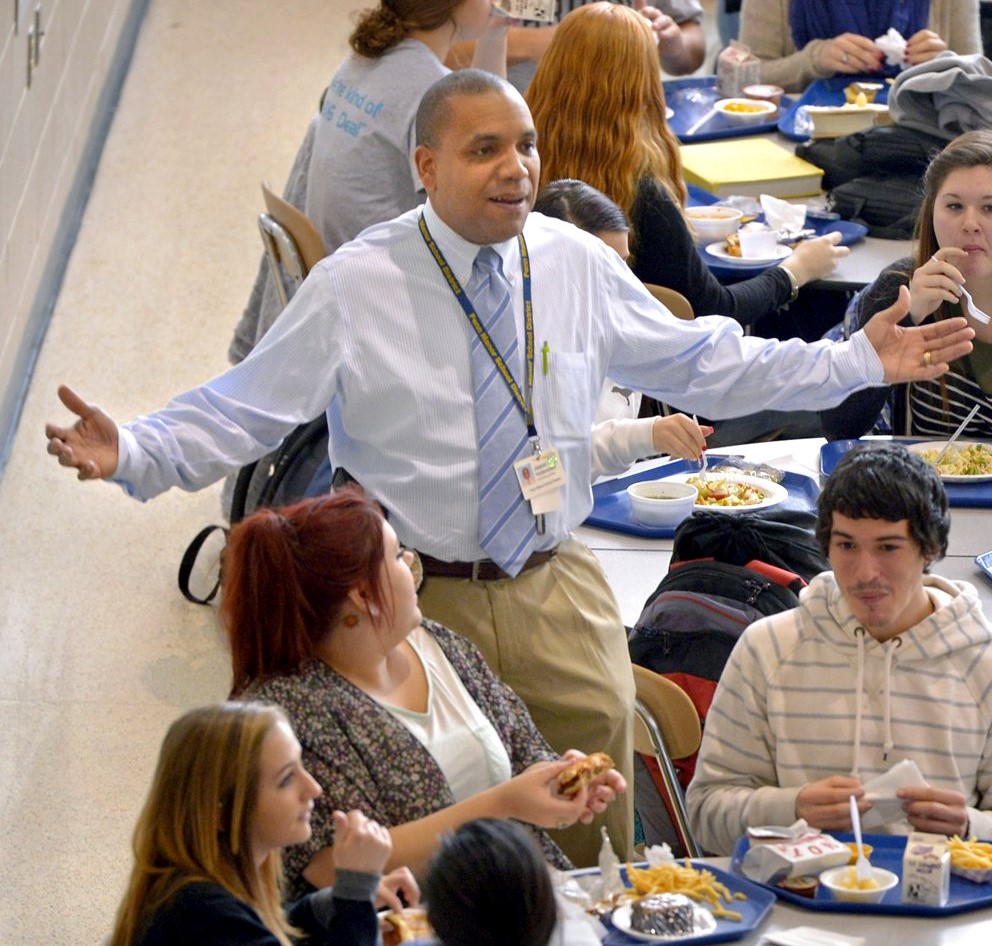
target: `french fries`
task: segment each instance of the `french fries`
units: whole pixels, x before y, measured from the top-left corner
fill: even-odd
[[[951,855],[951,861],[954,866],[961,868],[987,870],[992,870],[992,844],[978,841],[973,837],[965,841],[955,834],[948,841],[948,845]]]
[[[743,893],[731,893],[726,886],[718,881],[713,873],[705,869],[695,869],[687,859],[683,866],[675,863],[659,865],[643,869],[628,863],[626,869],[628,879],[634,890],[640,895],[656,893],[677,893],[686,895],[695,901],[707,903],[714,916],[740,922],[742,915],[723,906],[722,901],[730,902],[747,899]]]

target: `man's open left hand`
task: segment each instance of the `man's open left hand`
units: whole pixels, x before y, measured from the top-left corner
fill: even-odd
[[[898,298],[892,306],[876,314],[865,326],[863,330],[882,362],[885,381],[890,384],[934,379],[945,373],[951,362],[971,352],[974,333],[964,318],[958,317],[913,327],[904,327],[898,323],[908,315],[911,295],[906,287],[901,287]]]

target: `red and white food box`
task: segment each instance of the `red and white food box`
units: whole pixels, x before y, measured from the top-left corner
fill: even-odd
[[[811,832],[791,840],[779,842],[752,843],[742,861],[741,868],[745,876],[760,883],[777,883],[789,877],[818,873],[831,867],[847,864],[851,856],[851,849],[845,844],[826,834]]]
[[[902,902],[937,907],[946,905],[949,895],[950,871],[950,853],[946,837],[930,833],[914,832],[908,836],[902,864]]]

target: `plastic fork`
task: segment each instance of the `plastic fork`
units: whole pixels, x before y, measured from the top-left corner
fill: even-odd
[[[705,483],[707,480],[707,468],[708,464],[705,445],[701,453],[700,463],[701,465],[698,476],[701,482]],[[693,422],[699,425],[698,419],[694,413],[692,417]]]
[[[967,289],[961,285],[961,293],[967,307],[968,312],[973,319],[983,324],[987,324],[992,321],[992,317],[977,307]]]
[[[855,864],[856,877],[859,882],[869,879],[872,875],[870,863],[864,854],[862,838],[860,815],[855,797],[852,793],[850,797],[850,806],[853,831],[857,848],[857,856]]]
[[[975,404],[971,411],[961,423],[952,435],[950,439],[946,442],[937,455],[931,462],[932,466],[936,467],[939,462],[957,440],[973,417],[977,414],[980,404]]]

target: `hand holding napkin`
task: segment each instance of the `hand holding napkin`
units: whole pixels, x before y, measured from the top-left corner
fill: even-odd
[[[866,829],[876,828],[886,824],[905,820],[903,801],[896,796],[897,790],[904,787],[928,785],[916,763],[909,759],[904,759],[893,766],[887,772],[868,781],[864,786],[866,798],[871,802],[872,806],[868,811],[862,814],[862,826]]]

